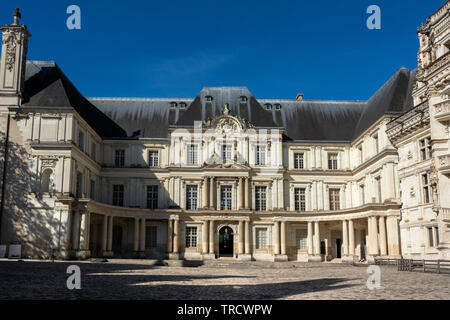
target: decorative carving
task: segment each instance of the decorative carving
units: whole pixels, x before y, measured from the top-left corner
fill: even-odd
[[[413,154],[412,154],[411,150],[409,150],[407,155],[407,159],[410,160],[413,158]]]
[[[44,167],[49,167],[53,168],[56,167],[57,159],[55,158],[44,158],[46,159],[41,159],[41,166]]]
[[[416,194],[414,187],[411,187],[410,190],[410,196],[411,198],[415,198]]]
[[[5,63],[6,67],[10,72],[13,70],[16,59],[16,53],[17,43],[18,41],[14,32],[12,31],[6,36],[6,40],[2,41],[3,44],[6,44],[6,52]]]

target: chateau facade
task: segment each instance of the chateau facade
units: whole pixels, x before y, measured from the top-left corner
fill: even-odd
[[[420,41],[419,64],[416,70],[400,69],[367,101],[305,101],[302,94],[291,100],[256,99],[246,87],[204,87],[195,98],[178,99],[136,98],[84,98],[53,61],[31,61],[26,59],[29,33],[25,25],[19,25],[20,13],[16,10],[13,24],[3,26],[0,71],[0,109],[2,198],[0,244],[21,243],[23,257],[45,258],[54,255],[63,258],[105,257],[163,259],[215,259],[226,256],[242,260],[299,261],[373,261],[376,257],[450,259],[450,150],[449,133],[450,109],[450,2],[446,2],[418,31]]]

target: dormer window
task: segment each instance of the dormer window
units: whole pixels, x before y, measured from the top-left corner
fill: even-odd
[[[265,104],[266,111],[267,110],[272,110],[272,105],[270,104]]]
[[[187,105],[186,103],[182,102],[179,104],[179,108],[181,109],[185,109]]]
[[[276,104],[274,105],[276,110],[281,110],[281,108],[282,108],[280,104]]]
[[[206,96],[205,98],[206,102],[212,102],[213,101],[213,97],[211,96]]]
[[[248,99],[246,96],[241,96],[240,98],[240,102],[243,103],[247,103]]]
[[[176,102],[172,102],[168,105],[170,105],[170,108],[175,109],[177,107],[177,103]]]

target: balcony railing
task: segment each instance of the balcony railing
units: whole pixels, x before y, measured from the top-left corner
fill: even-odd
[[[443,122],[450,121],[450,100],[445,100],[447,101],[444,101],[435,105],[435,117],[438,121]]]

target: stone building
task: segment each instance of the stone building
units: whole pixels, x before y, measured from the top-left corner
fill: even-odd
[[[367,101],[326,101],[304,100],[302,94],[291,100],[256,99],[246,87],[204,87],[195,98],[177,99],[139,98],[85,98],[53,61],[31,61],[26,59],[29,33],[25,25],[19,25],[20,13],[16,10],[13,24],[2,26],[2,46],[0,67],[1,197],[1,244],[21,243],[23,256],[44,258],[54,254],[63,258],[100,257],[170,259],[212,259],[227,257],[244,260],[352,261],[373,259],[378,256],[395,258],[415,253],[427,238],[426,232],[431,227],[434,247],[419,252],[434,258],[448,256],[448,218],[449,214],[448,153],[448,77],[449,1],[420,30],[419,35],[432,44],[421,43],[418,72],[401,68]],[[427,159],[418,160],[423,137]],[[421,199],[421,192],[426,186],[431,198]],[[407,126],[418,117],[420,125]],[[423,174],[429,171],[430,175],[424,185]],[[429,78],[436,82],[431,91]]]

